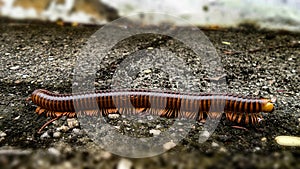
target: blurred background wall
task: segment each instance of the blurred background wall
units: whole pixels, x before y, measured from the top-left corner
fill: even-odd
[[[53,21],[59,21],[76,23],[95,24],[103,24],[123,16],[130,15],[141,12],[155,12],[164,13],[180,17],[195,25],[204,26],[236,26],[245,23],[250,23],[262,27],[277,29],[283,29],[295,31],[300,31],[300,0],[183,0],[179,1],[169,0],[85,0],[0,0],[0,16],[18,19],[33,19]],[[150,13],[141,15],[137,19],[149,23],[169,22],[164,18],[157,18]],[[186,24],[179,22],[175,24]]]

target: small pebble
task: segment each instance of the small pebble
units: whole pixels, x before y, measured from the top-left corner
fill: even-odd
[[[75,118],[68,118],[67,121],[68,126],[71,128],[78,127],[79,125],[79,123],[77,119]]]
[[[14,66],[9,68],[12,70],[16,70],[19,69],[19,66]]]
[[[162,128],[162,125],[158,124],[157,126],[156,124],[156,129]]]
[[[64,125],[58,128],[57,127],[57,131],[67,132],[70,128],[67,126]]]
[[[105,151],[101,153],[101,157],[104,159],[108,159],[112,157],[112,154],[109,152]]]
[[[266,142],[268,140],[266,139],[268,138],[265,137],[261,138],[262,143],[263,142]]]
[[[155,135],[153,136],[157,136],[162,132],[160,130],[152,129],[149,131],[149,133]]]
[[[210,135],[211,134],[207,131],[203,131],[200,136],[203,137],[208,138]]]
[[[130,169],[131,168],[133,164],[130,160],[122,158],[118,163],[117,168],[118,169]]]
[[[69,168],[73,168],[72,163],[70,161],[67,161],[63,162],[60,166],[61,168],[65,168],[65,169]]]
[[[284,146],[300,146],[300,137],[292,136],[277,136],[275,139],[278,144]]]
[[[73,131],[73,133],[78,134],[80,134],[81,131],[79,130],[81,129],[75,128],[71,131]]]
[[[53,135],[54,138],[59,138],[61,136],[61,132],[54,132]]]
[[[178,122],[178,125],[181,126],[184,124],[182,122]]]
[[[222,41],[222,44],[229,45],[231,45],[231,43],[226,41]]]
[[[118,114],[110,114],[109,113],[108,118],[112,119],[116,119],[119,118],[120,115]]]
[[[13,119],[16,120],[20,119],[20,116],[18,116]]]
[[[222,147],[219,149],[219,152],[224,152],[224,153],[228,152],[226,148]]]
[[[146,48],[149,50],[153,50],[155,48],[151,47]]]
[[[30,76],[28,75],[22,75],[23,80],[24,79]]]
[[[261,150],[261,148],[259,147],[255,147],[254,150],[254,152]]]
[[[145,72],[143,73],[148,74],[152,72],[150,69],[149,69],[143,71]]]
[[[153,116],[149,115],[148,117],[147,115],[147,120],[149,120],[149,121],[154,119]]]
[[[49,132],[47,132],[43,133],[40,137],[41,139],[46,138],[50,138],[49,134],[47,133]]]
[[[51,57],[50,57],[49,56],[48,61],[51,61],[55,59]]]
[[[56,156],[60,156],[61,153],[56,149],[52,147],[48,149],[48,152],[53,155]]]
[[[136,121],[139,123],[143,123],[145,121],[141,119],[140,119]]]
[[[19,84],[23,81],[20,80],[17,80],[13,83],[18,84]]]
[[[4,132],[0,131],[0,137],[4,137],[8,135]]]
[[[212,142],[212,147],[219,147],[219,144],[215,143],[217,142]]]
[[[172,141],[165,143],[163,146],[164,149],[167,150],[168,150],[176,146],[176,144]]]

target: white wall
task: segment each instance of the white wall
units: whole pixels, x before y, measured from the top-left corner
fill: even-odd
[[[234,26],[244,22],[251,22],[259,25],[263,27],[272,28],[287,29],[296,31],[300,31],[300,0],[178,0],[177,2],[174,0],[103,0],[101,1],[115,8],[121,16],[131,15],[139,12],[155,12],[164,13],[182,18],[195,25],[211,25]],[[15,7],[12,5],[14,0],[2,0],[4,5],[0,9],[0,14],[6,16],[17,18],[36,18],[55,21],[58,17],[69,22],[94,23],[102,24],[105,23],[105,19],[101,18],[93,18],[92,14],[87,14],[83,12],[71,13],[69,12],[75,0],[65,0],[65,4],[61,5],[53,3],[40,14],[35,11],[35,9],[23,9],[20,7]],[[155,23],[164,21],[164,18],[153,17],[152,13],[148,13],[139,19],[149,23]],[[180,25],[184,23],[176,23]]]

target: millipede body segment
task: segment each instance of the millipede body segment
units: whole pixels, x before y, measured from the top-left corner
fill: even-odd
[[[207,118],[217,118],[221,116],[224,111],[228,120],[239,122],[255,124],[258,123],[260,118],[262,118],[260,112],[271,112],[274,110],[274,106],[271,100],[263,98],[254,98],[246,97],[230,94],[188,93],[182,93],[167,91],[154,91],[139,89],[117,90],[109,90],[90,92],[85,92],[73,94],[58,94],[42,89],[36,89],[28,99],[38,106],[35,112],[40,115],[44,113],[47,117],[51,117],[53,118],[42,126],[39,132],[49,124],[63,116],[72,117],[84,115],[93,116],[105,116],[116,113],[123,114],[147,114],[170,118],[183,118],[194,119],[199,121],[204,120]]]

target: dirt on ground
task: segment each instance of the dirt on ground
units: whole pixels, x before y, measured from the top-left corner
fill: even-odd
[[[199,138],[203,137],[203,124],[196,121],[186,135],[182,137],[176,145],[170,140],[161,145],[165,152],[151,157],[139,158],[130,158],[117,155],[97,143],[83,127],[82,120],[62,118],[49,125],[39,135],[37,131],[49,118],[36,115],[34,104],[24,101],[36,89],[40,88],[59,93],[71,93],[74,86],[74,77],[83,75],[73,70],[79,70],[77,64],[87,42],[101,26],[81,25],[75,26],[67,25],[61,26],[54,23],[22,22],[3,20],[0,26],[0,98],[0,168],[108,168],[197,168],[300,168],[300,147],[279,145],[274,139],[278,136],[300,136],[299,122],[300,118],[299,98],[300,94],[300,34],[286,31],[262,30],[251,25],[242,25],[237,28],[199,28],[207,37],[209,41],[204,40],[202,44],[191,44],[205,52],[206,46],[208,51],[219,60],[219,66],[213,69],[203,62],[203,58],[182,41],[173,37],[159,34],[139,34],[121,40],[110,49],[100,61],[89,60],[91,65],[96,62],[96,70],[93,75],[89,76],[82,71],[84,76],[92,80],[93,87],[100,90],[114,88],[142,88],[180,91],[211,92],[216,86],[229,93],[234,93],[246,96],[253,96],[271,98],[276,104],[275,112],[263,114],[263,118],[258,125],[248,125],[231,122],[223,116],[211,135],[203,142],[199,142]],[[138,124],[133,120],[129,120],[122,116],[109,120],[115,131],[121,134],[133,137],[158,137],[173,124],[173,119],[146,119]],[[100,42],[108,42],[102,46],[109,45],[111,38],[119,35],[113,26],[110,31],[106,32]],[[172,27],[173,31],[186,37],[193,35],[194,29],[179,27]],[[165,52],[159,56],[166,56],[167,60],[160,58],[152,59],[157,53],[157,48]],[[179,127],[184,122],[178,121],[179,128],[173,129],[175,135],[187,129]],[[118,137],[108,136],[108,140],[112,141],[111,147],[117,146],[112,140]],[[220,79],[224,79],[222,84],[216,84]],[[187,64],[189,69],[185,69],[182,63]],[[133,59],[125,60],[131,56],[135,55]],[[142,65],[138,70],[135,65]],[[178,69],[181,74],[174,74]],[[211,45],[217,50],[212,51]],[[118,68],[123,64],[122,71]],[[187,29],[192,32],[181,31]]]

